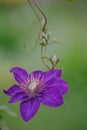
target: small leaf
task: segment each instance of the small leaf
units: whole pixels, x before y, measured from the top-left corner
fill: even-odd
[[[0,113],[3,114],[1,113],[6,113],[11,116],[16,117],[17,115],[11,110],[6,106],[4,105],[0,105]]]

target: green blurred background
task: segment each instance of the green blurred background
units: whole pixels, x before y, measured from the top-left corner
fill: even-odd
[[[52,32],[52,37],[57,38],[61,43],[57,45],[53,45],[49,46],[49,54],[51,55],[55,53],[61,58],[62,56],[62,62],[57,67],[63,69],[63,77],[69,84],[69,93],[64,96],[65,101],[64,105],[58,108],[53,109],[42,105],[36,116],[28,123],[26,124],[21,118],[19,110],[19,103],[13,104],[11,105],[7,103],[9,97],[3,94],[2,90],[8,88],[15,83],[12,74],[8,73],[11,67],[18,66],[25,68],[30,72],[36,69],[40,69],[44,71],[46,70],[42,63],[40,59],[40,49],[39,45],[33,52],[32,50],[36,42],[39,30],[40,30],[40,26],[38,21],[27,1],[23,1],[23,3],[19,4],[16,3],[12,5],[12,1],[1,1],[0,7],[0,104],[4,104],[9,106],[13,110],[18,114],[16,118],[9,117],[8,115],[3,115],[10,129],[11,130],[19,130],[17,129],[24,130],[87,130],[87,0],[77,0],[74,2],[70,2],[67,0],[37,0],[39,1],[47,16],[48,20],[48,27]]]

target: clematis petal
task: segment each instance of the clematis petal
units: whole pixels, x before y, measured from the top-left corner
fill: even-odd
[[[67,94],[68,92],[68,83],[63,80],[64,79],[58,78],[52,78],[50,81],[45,83],[45,88],[48,89],[51,87],[56,88],[60,93],[61,94]]]
[[[15,85],[12,86],[12,87],[7,90],[3,90],[3,91],[6,95],[11,96],[15,95],[17,93],[22,92],[19,86]]]
[[[51,87],[58,86],[58,82],[59,83],[56,77],[54,77],[49,80],[50,81],[45,82],[44,86],[47,90],[48,89]]]
[[[41,75],[42,75],[42,71],[38,70],[36,71],[35,71],[30,74],[32,80],[33,79],[40,79]]]
[[[10,103],[14,103],[25,99],[26,97],[26,95],[22,92],[23,93],[18,93],[11,97],[11,99],[7,102]]]
[[[50,89],[44,92],[42,97],[39,97],[40,102],[44,104],[45,105],[52,107],[57,107],[63,104],[64,102],[62,96],[57,90],[58,89],[53,88],[55,89],[52,88],[48,88]]]
[[[62,79],[57,79],[58,85],[56,88],[59,90],[60,94],[64,94],[63,95],[68,93],[68,83],[66,82]]]
[[[54,69],[55,70],[51,70],[43,73],[42,77],[45,81],[46,82],[47,82],[51,79],[55,77],[59,78],[59,76],[60,78],[62,74],[62,70]]]
[[[14,75],[15,80],[19,83],[27,82],[28,78],[29,77],[27,72],[23,69],[18,67],[15,67],[11,69],[10,72],[12,72]]]
[[[21,103],[20,108],[21,115],[23,119],[23,120],[27,122],[28,121],[35,115],[38,110],[40,106],[40,104],[38,100],[36,99],[30,99],[32,100],[25,101]]]

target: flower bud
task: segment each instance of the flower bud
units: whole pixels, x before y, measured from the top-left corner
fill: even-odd
[[[57,56],[54,54],[51,59],[52,62],[55,66],[57,64],[58,60]]]

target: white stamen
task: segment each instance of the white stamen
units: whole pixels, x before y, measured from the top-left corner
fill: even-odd
[[[38,81],[32,81],[29,85],[29,89],[32,91],[37,87]]]

